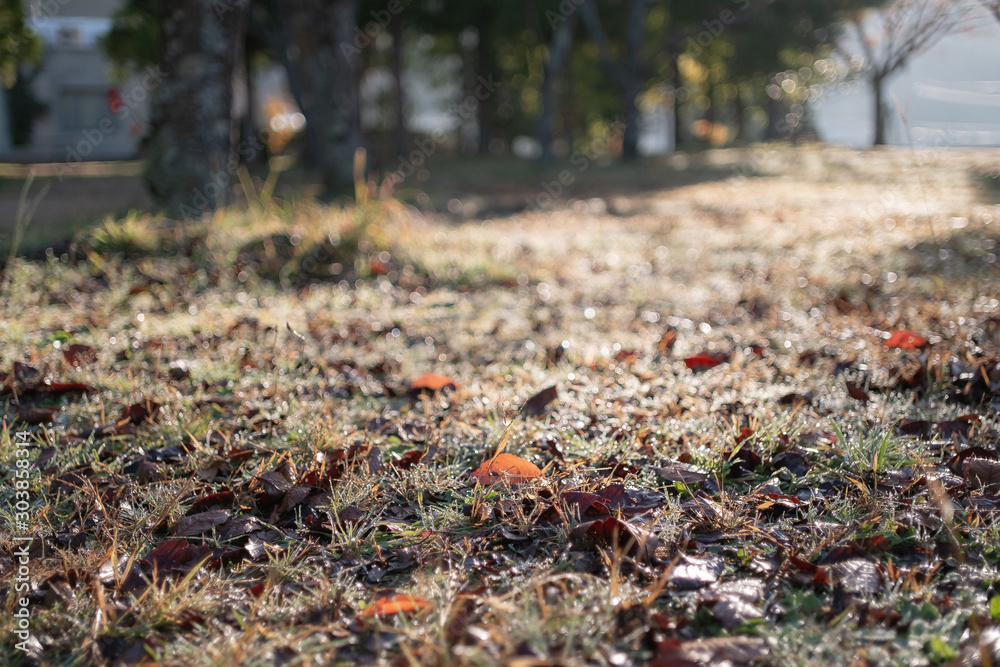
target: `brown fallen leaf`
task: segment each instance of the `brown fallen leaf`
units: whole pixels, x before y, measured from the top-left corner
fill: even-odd
[[[856,384],[850,381],[845,381],[846,389],[849,396],[854,399],[861,402],[866,403],[870,401],[870,397],[869,394]]]
[[[200,535],[210,531],[215,527],[220,525],[228,520],[231,514],[229,510],[219,509],[221,510],[212,510],[188,516],[182,517],[174,530],[174,534],[179,537],[186,537]]]
[[[996,492],[1000,491],[1000,461],[982,458],[971,458],[966,461],[964,468],[965,477],[969,484],[977,488],[981,488],[991,492]]]
[[[501,453],[479,466],[471,475],[472,479],[485,486],[498,482],[511,483],[522,483],[541,477],[542,473],[538,467],[526,460],[509,453]]]
[[[578,525],[571,533],[571,541],[582,546],[593,544],[622,550],[625,554],[633,557],[637,560],[648,562],[654,558],[659,541],[656,535],[637,526],[612,516],[603,519],[589,522]]]
[[[531,397],[526,401],[522,408],[522,412],[527,416],[537,417],[544,414],[548,405],[558,397],[557,387],[553,385],[542,390]]]
[[[65,345],[61,349],[62,355],[65,362],[70,365],[85,365],[97,361],[97,351],[91,346],[80,344]]]
[[[16,409],[17,420],[24,424],[31,425],[38,425],[52,422],[59,409],[53,408],[43,408],[18,405]]]

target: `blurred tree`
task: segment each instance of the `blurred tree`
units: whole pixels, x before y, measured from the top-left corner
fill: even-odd
[[[872,9],[855,12],[849,19],[848,25],[854,36],[853,43],[843,45],[842,49],[847,57],[855,55],[849,49],[858,48],[864,59],[860,72],[868,81],[873,95],[874,127],[873,145],[886,144],[886,105],[884,101],[884,87],[886,80],[905,66],[911,57],[931,47],[954,27],[959,19],[968,11],[968,5],[950,0],[897,0],[883,9]]]
[[[306,119],[308,159],[321,170],[327,194],[349,193],[353,180],[353,154],[363,143],[360,126],[359,87],[360,53],[370,40],[357,26],[358,0],[286,0],[275,4],[280,23],[279,57],[287,69],[291,87]]]
[[[193,218],[228,202],[237,163],[237,129],[233,113],[233,77],[243,46],[248,2],[244,0],[220,0],[213,2],[198,0],[172,0],[159,5],[158,65],[163,80],[152,93],[151,121],[144,178],[153,197],[172,212]]]
[[[19,67],[24,63],[37,62],[41,54],[41,42],[25,22],[24,7],[21,0],[0,0],[0,84],[7,88],[11,88],[17,79]]]
[[[11,140],[14,145],[21,145],[29,143],[34,119],[46,110],[46,106],[39,103],[34,94],[29,73],[23,70],[24,65],[38,62],[41,55],[42,43],[25,22],[22,0],[0,0],[0,85],[10,90],[6,97],[9,112]]]

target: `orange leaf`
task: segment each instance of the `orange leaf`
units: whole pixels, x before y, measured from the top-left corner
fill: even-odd
[[[455,389],[458,385],[456,381],[449,377],[434,373],[426,373],[414,379],[410,385],[410,391],[416,393],[425,392],[434,392],[449,388]]]
[[[886,346],[902,349],[921,349],[928,346],[929,342],[927,339],[912,331],[903,329],[895,332],[885,342]]]
[[[541,476],[542,472],[538,467],[528,461],[509,453],[502,453],[480,465],[472,474],[473,479],[483,485],[487,485],[502,481],[509,483],[522,483]]]
[[[392,594],[375,600],[373,604],[360,613],[358,616],[368,618],[393,616],[400,614],[418,613],[431,608],[432,604],[422,597],[404,594]]]

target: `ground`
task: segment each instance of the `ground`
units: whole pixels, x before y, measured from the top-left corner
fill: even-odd
[[[572,166],[535,173],[503,165],[430,164],[426,180],[359,192],[359,202],[346,208],[266,194],[203,221],[180,223],[144,212],[109,218],[42,252],[38,247],[4,265],[0,335],[3,430],[0,559],[2,663],[220,664],[721,664],[989,664],[1000,657],[1000,466],[997,449],[1000,322],[996,245],[1000,232],[999,152],[860,152],[818,147],[758,147],[648,161],[634,167]],[[31,637],[16,648],[22,607]]]

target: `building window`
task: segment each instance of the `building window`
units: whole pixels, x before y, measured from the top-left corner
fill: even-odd
[[[84,130],[96,128],[102,119],[107,116],[107,108],[104,91],[84,90],[86,91],[64,90],[61,94],[59,100],[59,117],[60,129],[68,131]]]

